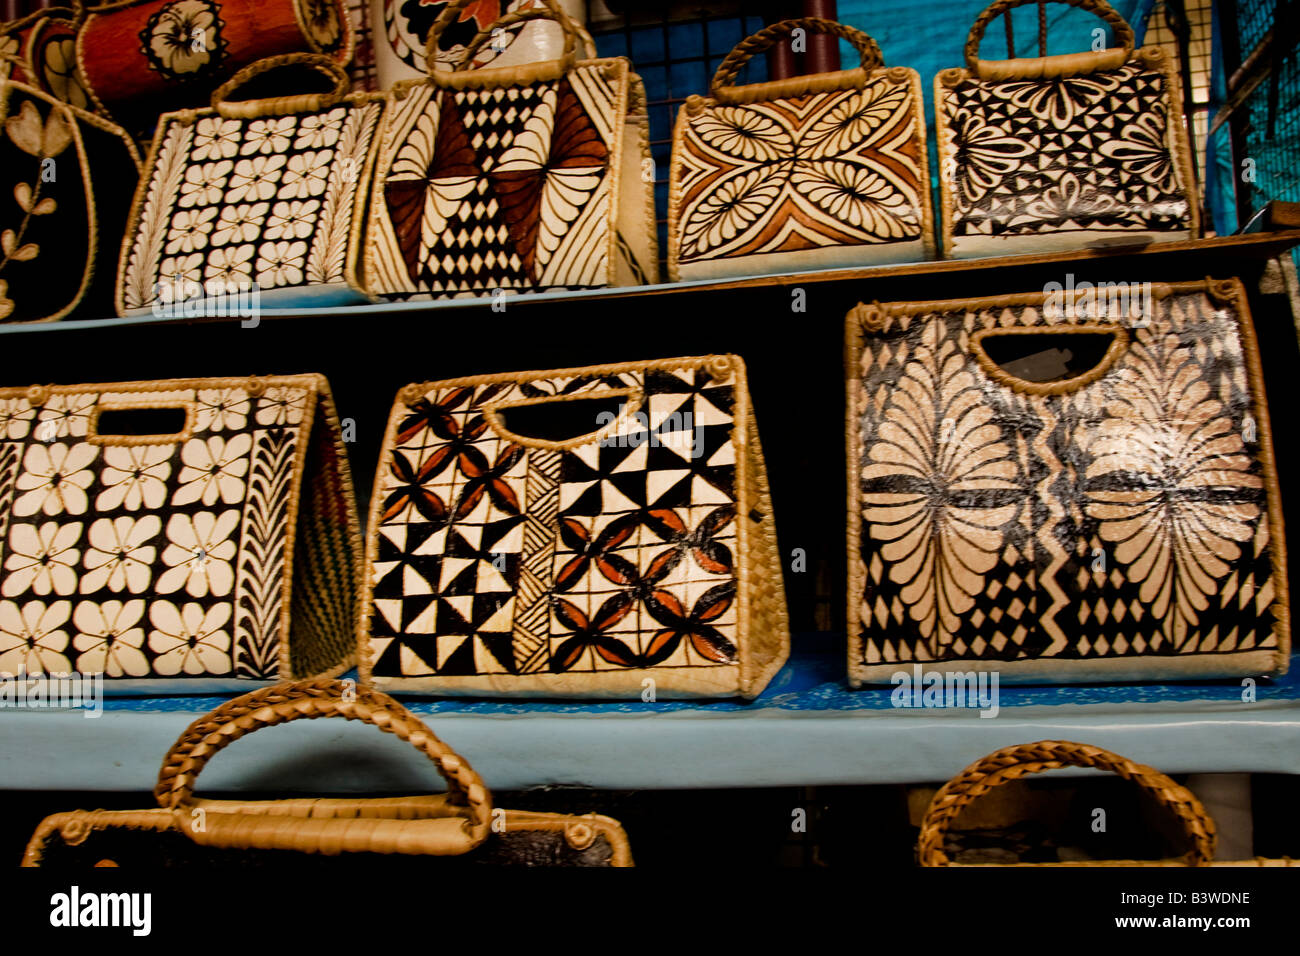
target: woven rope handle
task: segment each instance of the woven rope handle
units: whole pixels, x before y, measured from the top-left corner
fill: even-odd
[[[1040,51],[1045,54],[1046,24],[1044,9],[1044,0],[998,0],[983,11],[973,24],[964,48],[965,61],[972,75],[979,76],[979,49],[987,26],[1000,15],[1006,17],[1009,57],[1015,57],[1011,27],[1010,11],[1017,7],[1036,2],[1040,4]],[[1133,54],[1135,40],[1133,30],[1125,19],[1104,0],[1047,0],[1091,12],[1110,25],[1124,50],[1126,59]]]
[[[345,70],[329,55],[296,53],[265,58],[241,69],[212,93],[211,107],[226,118],[256,118],[261,116],[294,112],[316,112],[328,109],[340,102],[349,93],[351,81]],[[307,66],[328,77],[335,84],[330,92],[295,95],[247,101],[233,101],[228,98],[236,90],[253,79],[268,72],[290,66]]]
[[[1026,775],[1070,766],[1108,771],[1134,782],[1149,792],[1180,821],[1192,845],[1187,862],[1193,866],[1206,866],[1213,859],[1216,835],[1215,826],[1198,799],[1189,791],[1161,772],[1098,747],[1065,741],[1041,741],[1036,743],[1007,747],[981,758],[944,785],[935,795],[922,822],[918,847],[920,863],[924,866],[946,866],[951,862],[943,851],[944,838],[948,829],[963,809],[977,798],[998,786]]]
[[[511,11],[501,17],[486,29],[477,34],[467,45],[462,59],[455,65],[454,70],[468,69],[475,56],[485,44],[494,38],[497,30],[504,30],[517,23],[540,19],[554,20],[553,14],[545,8],[530,8],[525,10]],[[586,29],[570,19],[571,25],[582,48],[585,58],[594,59],[597,55],[594,39]]]
[[[193,806],[194,786],[203,767],[218,752],[240,738],[259,729],[301,719],[332,717],[364,721],[411,744],[430,758],[447,784],[450,798],[468,807],[468,817],[449,821],[387,821],[297,820],[245,824],[249,836],[256,840],[258,826],[270,840],[285,836],[270,829],[294,829],[312,841],[312,850],[336,841],[345,830],[353,831],[343,849],[360,849],[351,840],[359,833],[372,844],[377,840],[388,840],[398,828],[394,824],[430,823],[453,823],[463,836],[447,852],[467,852],[487,837],[491,814],[490,793],[469,763],[441,742],[419,719],[386,694],[330,679],[277,684],[233,699],[189,725],[165,757],[154,794],[161,808],[185,812]],[[403,852],[385,846],[365,846],[381,852]],[[296,842],[292,848],[308,849]]]
[[[430,30],[426,43],[426,68],[429,73],[435,72],[435,60],[438,43],[443,33],[452,25],[456,18],[469,4],[472,0],[453,0],[444,7]],[[554,0],[540,0],[542,7],[530,9],[537,10],[537,15],[529,19],[543,18],[552,20],[560,25],[564,35],[564,44],[560,60],[570,62],[574,59],[578,37],[570,19]],[[470,43],[482,45],[484,33],[490,38],[494,30],[518,21],[513,19],[521,10],[499,18],[479,33]],[[455,65],[454,70],[465,68],[472,59],[472,55],[466,55]]]
[[[808,17],[784,20],[764,28],[739,43],[721,62],[710,83],[710,92],[715,98],[719,98],[719,91],[734,84],[740,70],[751,57],[770,48],[781,38],[789,35],[796,28],[839,37],[849,42],[860,53],[860,66],[866,72],[883,66],[883,58],[877,42],[864,32],[835,21],[818,18]]]

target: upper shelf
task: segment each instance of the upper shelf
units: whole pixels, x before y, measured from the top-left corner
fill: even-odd
[[[958,260],[937,260],[857,268],[827,270],[589,290],[507,294],[510,308],[521,305],[597,303],[635,297],[680,296],[721,291],[868,281],[881,285],[879,298],[890,298],[888,287],[903,281],[975,273],[995,273],[1012,288],[1020,275],[1052,269],[1056,266],[1115,269],[1108,281],[1157,281],[1173,277],[1161,272],[1175,263],[1179,277],[1225,276],[1235,274],[1230,266],[1225,273],[1225,262],[1272,258],[1300,243],[1300,228],[1194,240],[1143,244],[1116,244],[1105,247],[1028,255]],[[261,309],[260,319],[306,319],[324,317],[366,317],[461,310],[488,307],[495,300],[486,296],[451,299],[423,299],[401,302],[385,301],[343,306]],[[45,323],[0,324],[0,334],[53,333],[120,325],[131,326],[203,322],[237,322],[238,317],[204,316],[173,317],[148,315],[139,317],[90,319]]]

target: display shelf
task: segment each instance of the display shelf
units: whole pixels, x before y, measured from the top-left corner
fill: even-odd
[[[1288,676],[1256,681],[1255,702],[1245,703],[1240,679],[1202,683],[1000,687],[998,715],[981,718],[975,710],[899,709],[892,705],[890,687],[848,691],[841,658],[824,635],[799,640],[800,650],[756,701],[552,702],[403,698],[448,744],[472,761],[490,787],[505,790],[566,783],[607,789],[805,786],[927,782],[947,779],[981,755],[1009,744],[1059,737],[1099,745],[1171,772],[1258,772],[1300,774],[1300,662],[1294,659]],[[193,719],[208,712],[226,697],[108,698],[98,719],[73,711],[8,710],[0,713],[0,778],[7,789],[147,791],[166,750]],[[318,719],[264,731],[214,760],[202,779],[206,792],[419,792],[434,786],[434,775],[419,753],[365,725]]]
[[[1112,243],[1102,247],[1028,255],[952,260],[932,260],[867,267],[783,273],[738,278],[699,280],[604,289],[526,293],[507,292],[506,307],[613,303],[631,298],[684,298],[707,293],[840,283],[892,284],[950,276],[949,283],[969,281],[971,274],[985,273],[1010,282],[1020,273],[1078,267],[1094,272],[1131,268],[1133,272],[1113,275],[1101,281],[1155,281],[1214,273],[1217,278],[1231,275],[1234,261],[1270,259],[1300,244],[1300,228],[1172,242],[1138,244]],[[492,296],[447,299],[416,299],[409,301],[381,301],[351,305],[263,308],[259,320],[339,318],[355,320],[383,316],[437,315],[500,305]],[[85,319],[47,323],[0,323],[0,334],[59,333],[115,327],[204,322],[239,323],[241,318],[230,316],[143,316]],[[1161,271],[1173,268],[1176,276]]]

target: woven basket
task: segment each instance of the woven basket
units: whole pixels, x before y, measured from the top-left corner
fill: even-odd
[[[437,55],[430,53],[427,79],[401,83],[390,92],[378,156],[365,260],[365,285],[373,293],[398,298],[478,296],[506,290],[532,291],[630,285],[657,281],[657,249],[654,231],[653,188],[644,87],[626,58],[578,59],[577,46],[583,35],[552,0],[543,0],[543,6],[506,15],[471,40],[455,72],[433,69]],[[535,19],[549,19],[561,25],[566,42],[560,59],[511,66],[465,69],[496,29]],[[430,52],[469,2],[456,0],[445,7],[429,36]]]
[[[965,44],[966,67],[943,70],[934,79],[944,251],[947,257],[1012,255],[1108,245],[1194,239],[1200,235],[1199,200],[1184,118],[1179,78],[1159,47],[1135,50],[1133,29],[1103,0],[1056,0],[1095,14],[1112,28],[1121,47],[1094,52],[1047,56],[1046,0],[1039,0],[1039,59],[980,60],[980,42],[987,25],[1001,14],[1007,23],[1008,56],[1015,57],[1009,11],[1032,0],[997,0],[978,17]]]
[[[119,0],[89,8],[76,38],[76,60],[81,79],[98,112],[113,116],[130,129],[151,133],[154,121],[161,112],[202,106],[208,102],[212,92],[242,69],[264,59],[291,53],[316,53],[344,65],[352,59],[354,37],[351,22],[341,0]]]
[[[491,794],[467,761],[445,745],[416,717],[387,695],[354,687],[350,682],[324,680],[282,684],[237,697],[190,725],[165,757],[155,793],[160,809],[129,811],[76,811],[49,816],[38,827],[25,852],[22,865],[75,868],[98,866],[154,867],[214,865],[319,867],[331,857],[345,864],[377,859],[386,867],[427,869],[431,865],[496,864],[594,866],[632,866],[628,839],[616,820],[593,814],[574,816],[493,809]],[[326,717],[364,721],[413,745],[431,760],[449,788],[445,795],[370,799],[297,799],[262,801],[217,801],[195,798],[194,788],[201,770],[218,751],[248,733],[294,720]]]
[[[934,797],[921,824],[917,855],[922,866],[1130,866],[1232,866],[1299,866],[1300,862],[1288,858],[1222,862],[1214,861],[1216,827],[1196,796],[1161,772],[1098,747],[1065,741],[1046,741],[1005,747],[976,761],[943,786]],[[966,806],[989,790],[1027,775],[1065,767],[1091,768],[1114,773],[1137,784],[1175,817],[1186,835],[1190,847],[1183,857],[1171,860],[1078,861],[1061,863],[961,864],[950,861],[944,850],[944,837]]]
[[[1080,289],[963,300],[859,305],[847,322],[849,665],[852,684],[893,682],[900,671],[997,672],[1003,682],[1066,682],[1216,678],[1285,673],[1290,644],[1284,526],[1259,353],[1243,287],[1236,279],[1197,282]]]
[[[116,305],[119,315],[255,314],[260,307],[327,306],[368,301],[357,276],[375,137],[383,104],[379,94],[348,93],[351,82],[345,71],[326,56],[297,54],[267,59],[241,71],[213,94],[211,108],[166,114],[160,119],[134,205],[120,260]],[[243,85],[280,69],[306,66],[329,77],[333,91],[236,101],[231,96]]]
[[[0,80],[0,191],[5,199],[0,205],[0,323],[54,321],[77,313],[97,318],[111,313],[111,262],[130,209],[126,194],[133,189],[139,175],[139,153],[123,129],[16,80]]]
[[[781,571],[761,446],[749,401],[743,364],[737,356],[710,356],[561,370],[499,374],[409,386],[400,393],[389,420],[371,506],[359,639],[360,675],[383,689],[456,695],[640,698],[756,696],[785,661],[789,638]]]
[[[827,19],[805,18],[777,22],[743,41],[724,59],[711,81],[709,97],[689,96],[674,127],[669,188],[669,277],[674,281],[920,260],[934,256],[934,245],[922,93],[918,73],[906,67],[885,68],[877,42],[862,32]],[[830,34],[853,44],[862,59],[859,68],[741,86],[732,85],[746,61],[798,30]]]
[[[0,389],[0,670],[12,674],[103,673],[106,692],[191,693],[243,690],[285,678],[342,673],[354,659],[345,635],[353,621],[359,534],[347,458],[328,385],[319,375],[262,378],[181,380]]]

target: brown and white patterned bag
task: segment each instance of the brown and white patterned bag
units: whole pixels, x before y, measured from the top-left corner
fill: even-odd
[[[690,96],[680,111],[674,131],[669,191],[669,276],[673,281],[923,260],[933,256],[934,246],[922,93],[918,73],[906,67],[885,68],[877,42],[860,31],[829,20],[805,17],[774,24],[746,39],[723,60],[711,82],[709,97]],[[828,34],[847,40],[862,56],[859,68],[741,86],[732,85],[746,60],[800,29]]]
[[[412,385],[401,391],[390,418],[371,504],[359,637],[360,675],[382,689],[478,696],[618,697],[755,697],[783,664],[790,645],[784,593],[764,463],[739,357],[710,356],[548,371],[511,373]]]
[[[244,689],[291,677],[339,674],[352,664],[349,630],[354,611],[359,532],[348,464],[328,383],[317,375],[260,378],[200,379],[0,389],[0,673],[102,675],[109,692],[198,693]]]
[[[1217,678],[1286,672],[1290,645],[1285,547],[1277,479],[1257,347],[1243,288],[1234,280],[1123,287],[1126,300],[1101,301],[1092,290],[855,307],[848,317],[849,604],[850,672],[853,685],[888,682],[900,668],[1000,672],[1002,679],[1064,681]]]

